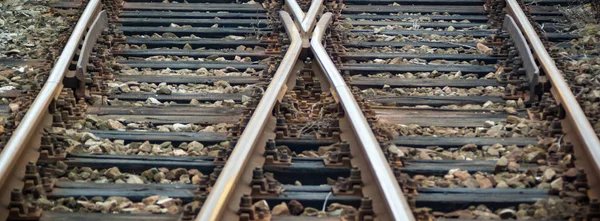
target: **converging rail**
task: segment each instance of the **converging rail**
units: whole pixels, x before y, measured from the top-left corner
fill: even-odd
[[[279,69],[277,70],[271,83],[265,92],[246,128],[242,134],[229,158],[229,162],[236,162],[226,164],[221,174],[196,219],[197,221],[218,220],[224,211],[230,203],[230,197],[234,187],[240,178],[254,148],[268,121],[267,120],[277,101],[283,97],[282,90],[292,71],[293,66],[299,55],[302,44],[302,40],[300,35],[291,18],[287,12],[280,11],[280,15],[283,21],[286,30],[291,39],[291,44],[283,59]]]
[[[342,105],[354,131],[355,135],[358,139],[372,171],[375,176],[375,182],[385,199],[385,204],[388,209],[390,220],[415,220],[398,184],[393,175],[392,171],[387,163],[379,145],[358,105],[321,44],[322,38],[331,21],[331,13],[326,13],[322,17],[312,32],[313,32],[310,46],[318,62],[325,72],[332,86],[332,90],[335,94],[335,99]],[[275,76],[276,80],[272,81],[246,129],[242,134],[229,160],[236,164],[228,163],[222,173],[206,201],[196,220],[218,220],[230,201],[229,194],[241,175],[242,171],[250,157],[252,149],[263,130],[276,101],[281,99],[283,86],[291,72],[292,65],[298,58],[302,40],[298,30],[290,25],[294,23],[286,12],[279,12],[292,38],[292,44]],[[318,11],[323,1],[312,2],[308,14],[304,14],[295,1],[286,1],[304,34],[304,38],[308,37],[314,25]]]
[[[43,87],[18,125],[0,155],[0,220],[16,214],[27,213],[38,219],[43,210],[37,207],[25,209],[24,199],[15,193],[32,183],[24,180],[35,170],[43,137],[54,120],[52,114],[62,90],[75,80],[79,85],[74,92],[79,98],[91,99],[86,87],[88,63],[102,59],[90,58],[95,41],[109,41],[98,37],[106,25],[127,35],[118,41],[121,46],[104,48],[118,57],[104,64],[108,70],[119,65],[119,71],[135,73],[111,76],[124,83],[110,86],[120,92],[90,95],[103,105],[91,106],[85,110],[109,121],[110,130],[92,128],[80,129],[97,147],[97,152],[66,154],[63,172],[70,168],[101,168],[112,165],[103,175],[110,176],[115,186],[91,182],[60,182],[62,189],[82,189],[53,193],[59,197],[84,198],[82,205],[97,208],[85,198],[100,194],[112,198],[112,189],[158,209],[142,212],[167,213],[157,219],[207,221],[263,218],[289,220],[269,213],[277,207],[283,215],[299,215],[307,212],[306,207],[318,207],[309,215],[322,216],[332,200],[347,220],[421,220],[432,211],[438,217],[463,219],[460,213],[439,214],[478,205],[477,211],[501,209],[500,218],[518,218],[510,208],[556,198],[563,185],[563,175],[580,193],[589,186],[591,202],[600,196],[600,141],[568,85],[518,1],[460,0],[455,8],[440,0],[385,0],[313,1],[305,12],[296,0],[241,3],[237,1],[194,0],[176,4],[137,0],[104,6],[100,0],[90,0]],[[534,118],[526,107],[541,97],[539,86],[549,82],[552,96],[562,109],[558,111],[563,130],[537,136],[512,136],[513,124],[503,129],[498,122],[516,124]],[[565,134],[558,139],[558,152],[565,141],[572,143],[580,165],[558,173],[545,164],[557,166],[558,157],[520,156],[507,159],[513,149],[538,148],[558,133]],[[178,93],[166,86],[185,84],[225,85],[232,93]],[[113,140],[123,146],[128,142],[138,142],[137,152],[118,155],[101,149],[102,140]],[[521,76],[500,81],[502,60],[523,59],[514,65]],[[506,54],[492,53],[505,42],[479,41],[475,38],[497,38],[519,45]],[[545,21],[555,14],[543,5],[529,11],[537,14],[536,20]],[[490,18],[501,14],[510,35],[498,37],[497,21]],[[125,211],[117,220],[149,219],[131,208],[129,217]],[[236,130],[197,130],[201,125],[208,129],[219,123],[235,125]],[[125,184],[118,166],[144,172],[137,176],[132,171]],[[501,7],[501,12],[488,17],[488,9],[480,6],[486,3]],[[562,40],[572,38],[570,34],[548,34],[545,38]],[[162,149],[174,149],[174,142],[187,149],[162,155]],[[478,95],[454,96],[456,91],[480,90]],[[433,136],[438,128],[448,128],[450,136]],[[79,50],[83,53],[73,72],[68,73]],[[483,154],[452,156],[453,150]],[[578,201],[587,203],[587,194],[573,194]],[[119,104],[123,101],[145,101],[145,105]],[[95,219],[113,219],[111,210]],[[162,193],[185,200],[153,197]],[[139,131],[139,122],[149,122],[149,127]],[[282,41],[287,46],[284,56],[279,55]],[[206,151],[187,155],[191,147]],[[48,220],[68,213],[49,213]],[[140,90],[142,84],[153,85],[155,89]],[[503,95],[512,88],[524,93]],[[425,41],[421,36],[433,36],[434,41]],[[462,129],[473,133],[455,136]],[[468,22],[435,22],[461,19]],[[511,135],[503,137],[503,130],[511,130]],[[495,175],[514,178],[495,180]],[[159,75],[173,70],[177,75]],[[419,16],[432,18],[421,23]],[[173,123],[178,126],[153,128]],[[211,143],[208,148],[196,141]],[[465,42],[452,40],[459,35]],[[548,186],[535,188],[541,181]],[[116,14],[115,8],[128,9]],[[268,20],[283,24],[264,24]],[[307,178],[301,182],[298,173]],[[40,185],[39,175],[33,179]],[[233,116],[241,115],[239,123]],[[64,220],[78,219],[76,215]],[[539,179],[527,180],[530,175]]]
[[[530,23],[522,9],[516,0],[506,0],[508,13],[511,14],[524,34],[533,52],[545,74],[550,81],[552,94],[566,113],[563,121],[563,125],[566,130],[573,133],[567,133],[566,138],[570,140],[578,150],[585,152],[580,153],[585,161],[585,168],[588,175],[592,177],[591,186],[597,186],[600,182],[600,151],[600,141],[578,102],[557,66],[544,46],[540,38],[537,34],[532,24]],[[600,188],[591,188],[595,196],[600,197]]]
[[[0,187],[2,190],[0,194],[0,199],[4,208],[7,208],[10,197],[10,193],[15,186],[22,182],[24,169],[25,165],[30,161],[34,161],[39,155],[34,148],[38,148],[43,128],[41,125],[48,125],[52,118],[48,113],[50,104],[58,97],[63,87],[63,79],[71,62],[88,27],[94,20],[102,5],[100,0],[91,0],[83,12],[73,31],[59,58],[52,69],[46,82],[24,117],[21,121],[2,151],[0,155]],[[7,212],[0,212],[0,219],[5,219],[8,214]]]
[[[318,62],[324,70],[334,90],[339,103],[341,103],[350,122],[355,134],[359,141],[364,154],[365,154],[373,174],[375,174],[375,181],[384,197],[386,206],[388,207],[390,220],[415,220],[409,206],[381,149],[367,121],[350,90],[334,65],[322,44],[323,38],[331,20],[332,13],[327,13],[322,16],[315,29],[311,41],[311,48]]]
[[[319,12],[323,6],[323,0],[319,0],[311,2],[309,10],[307,13],[304,13],[298,4],[296,0],[286,0],[285,2],[287,7],[288,7],[292,14],[295,18],[296,23],[301,29],[303,34],[306,34],[307,39],[313,30],[313,28],[317,21],[317,16]]]

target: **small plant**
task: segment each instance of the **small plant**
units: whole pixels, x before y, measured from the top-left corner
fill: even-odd
[[[577,0],[578,3],[583,4],[585,8],[589,8],[592,14],[598,23],[599,21],[600,23],[600,1],[596,0]]]
[[[577,26],[583,26],[589,24],[600,23],[600,0],[571,0],[568,5],[566,5],[560,8],[563,13],[568,17],[570,21],[573,21],[577,23]]]

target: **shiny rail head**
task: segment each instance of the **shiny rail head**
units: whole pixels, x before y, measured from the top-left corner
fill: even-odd
[[[89,63],[89,59],[94,46],[97,40],[100,36],[103,29],[108,26],[108,17],[107,12],[104,10],[100,11],[93,22],[92,27],[88,32],[84,40],[79,59],[77,63],[77,68],[76,66],[78,72],[87,73],[87,64]],[[79,79],[82,80],[84,79]]]
[[[258,140],[263,133],[268,118],[271,114],[277,100],[283,96],[282,90],[292,72],[294,65],[299,57],[302,46],[302,39],[298,30],[289,14],[283,10],[279,12],[287,33],[291,40],[291,43],[275,74],[246,127],[239,138],[222,171],[204,203],[199,213],[196,217],[195,221],[211,221],[220,220],[224,213],[228,208],[230,200],[238,182],[249,160],[249,156],[252,152]]]
[[[296,0],[285,0],[285,5],[286,7],[294,17],[296,22],[295,24],[299,26],[298,27],[302,29],[301,26],[301,24],[304,19],[306,14],[304,12],[299,5]]]
[[[567,128],[573,128],[574,132],[574,139],[577,139],[572,143],[579,143],[583,145],[575,148],[582,148],[587,154],[591,166],[585,168],[588,175],[600,184],[600,141],[598,137],[584,113],[581,107],[573,94],[570,87],[566,82],[561,72],[558,68],[533,27],[520,5],[516,0],[506,0],[507,5],[506,7],[507,13],[511,15],[517,24],[521,29],[541,67],[552,86],[552,94],[560,105],[563,107],[566,113],[566,120],[562,123],[568,123]]]
[[[43,117],[48,112],[48,108],[51,102],[58,97],[63,87],[62,81],[83,37],[88,26],[102,7],[101,0],[90,0],[80,17],[60,56],[52,69],[46,82],[33,102],[25,115],[13,133],[0,155],[0,187],[4,187],[11,174],[17,163],[28,163],[26,162],[18,162],[24,152],[26,146],[33,134],[37,132]]]
[[[287,35],[289,36],[293,43],[295,39],[296,40],[300,40],[301,39],[301,35],[299,31],[295,25],[294,27],[294,22],[290,15],[285,11],[279,11],[279,14],[284,24]]]
[[[346,116],[350,122],[354,134],[356,135],[362,149],[362,151],[370,165],[370,169],[375,177],[379,192],[386,202],[388,214],[394,220],[416,220],[407,201],[377,140],[354,96],[326,51],[322,43],[323,37],[332,18],[332,13],[326,13],[317,24],[312,36],[311,42],[311,48],[316,59],[319,64],[324,71],[332,86],[333,93],[336,94],[345,111]]]
[[[287,7],[294,17],[296,26],[301,30],[302,34],[308,38],[312,32],[316,22],[316,18],[318,14],[322,11],[323,5],[323,0],[318,0],[312,1],[309,9],[307,13],[304,12],[296,1],[297,0],[286,0],[285,3]]]
[[[312,37],[312,39],[316,41],[321,42],[326,32],[327,28],[331,23],[332,22],[333,14],[330,12],[326,12],[317,23],[314,31]]]

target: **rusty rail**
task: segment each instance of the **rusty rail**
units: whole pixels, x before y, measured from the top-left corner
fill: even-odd
[[[255,147],[260,135],[262,134],[267,122],[267,119],[271,113],[277,101],[282,99],[284,94],[282,92],[296,62],[300,54],[302,46],[302,40],[299,32],[289,14],[284,11],[280,11],[279,13],[285,26],[286,31],[291,40],[291,43],[270,84],[252,115],[251,119],[239,139],[222,171],[204,203],[195,221],[211,221],[220,219],[229,204],[230,199],[236,184],[242,175],[243,170],[248,163],[250,154]]]
[[[588,161],[585,167],[587,176],[593,178],[592,183],[600,184],[600,176],[596,176],[600,173],[600,141],[564,78],[554,61],[546,49],[526,15],[516,0],[506,0],[507,4],[507,11],[512,17],[520,28],[528,42],[541,67],[552,86],[551,90],[552,94],[557,101],[564,109],[566,114],[566,118],[563,122],[563,126],[572,130],[575,134],[567,134],[567,138],[574,144],[575,148],[579,148],[583,150]],[[599,188],[592,188],[593,190]]]
[[[536,64],[535,59],[533,55],[525,37],[519,27],[514,20],[510,15],[505,15],[505,17],[503,25],[503,29],[507,31],[511,38],[515,42],[515,46],[519,52],[520,56],[523,61],[523,67],[528,81],[530,93],[529,94],[529,101],[532,101],[535,95],[534,91],[536,86],[539,82],[539,69]]]
[[[332,14],[328,12],[324,14],[318,23],[313,33],[311,41],[311,48],[315,56],[317,61],[325,72],[336,94],[337,101],[342,104],[346,115],[368,161],[371,170],[376,180],[380,193],[384,198],[388,207],[388,211],[393,220],[416,220],[413,215],[411,210],[381,148],[351,91],[340,74],[337,68],[327,53],[321,42],[329,23],[331,22]]]

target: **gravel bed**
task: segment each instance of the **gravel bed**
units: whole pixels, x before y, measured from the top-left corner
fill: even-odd
[[[520,162],[536,164],[539,163],[538,160],[546,160],[548,150],[557,148],[557,138],[543,138],[535,145],[527,145],[523,147],[519,147],[515,145],[505,145],[499,144],[479,146],[474,144],[466,144],[459,148],[444,148],[437,146],[430,146],[426,148],[416,148],[404,146],[389,145],[387,148],[389,152],[401,157],[408,159],[441,160],[497,160],[505,156],[509,162],[522,163]]]
[[[189,35],[178,36],[174,34],[169,32],[166,32],[161,34],[155,33],[152,35],[132,35],[127,37],[136,38],[156,39],[159,38],[170,38],[195,39],[204,39],[203,37],[199,37],[193,34]],[[217,38],[216,39],[229,40],[246,40],[257,39],[257,36],[246,36],[228,35],[228,36],[221,38]],[[214,39],[216,38],[210,38],[210,39]]]
[[[440,72],[436,70],[430,72],[417,72],[415,73],[409,72],[398,74],[393,74],[389,72],[384,72],[373,74],[369,74],[365,75],[361,74],[354,75],[351,77],[355,78],[367,76],[373,78],[387,78],[410,79],[445,79],[449,80],[458,79],[497,79],[499,76],[499,74],[491,72],[482,77],[477,74],[469,73],[464,73],[460,71],[456,72]]]
[[[204,47],[195,48],[188,43],[186,43],[182,48],[176,47],[175,46],[171,47],[169,47],[147,48],[147,45],[143,44],[140,45],[136,44],[122,44],[116,47],[120,50],[129,49],[138,49],[159,50],[196,50],[201,51],[208,50]],[[265,48],[260,46],[248,47],[244,45],[240,45],[235,48],[236,49],[230,48],[226,48],[218,49],[218,51],[225,52],[246,51],[265,51]],[[215,49],[210,49],[213,50]]]
[[[459,16],[459,14],[451,14],[448,12],[442,12],[420,13],[404,13],[400,12],[398,13],[389,13],[389,15],[396,16],[421,16],[425,17],[434,15],[455,16]],[[362,12],[364,13],[360,13],[360,15],[377,15],[376,13],[372,13]],[[400,6],[400,4],[396,3],[392,3],[394,4],[389,4],[389,6]]]
[[[242,57],[236,56],[235,56],[234,60],[229,60],[223,57],[219,57],[215,55],[206,57],[207,58],[198,58],[183,56],[166,56],[158,55],[156,56],[152,56],[147,58],[137,57],[130,57],[124,58],[126,57],[116,56],[117,60],[135,60],[158,61],[190,61],[207,62],[211,61],[222,62],[252,62],[252,58],[248,57],[240,58]],[[264,62],[256,61],[259,63],[263,63]]]
[[[123,70],[118,71],[120,75],[176,75],[199,76],[263,76],[264,72],[263,70],[258,71],[252,68],[247,68],[246,70],[242,71],[231,69],[223,68],[225,69],[210,69],[202,68],[194,70],[186,69],[181,69],[175,70],[167,68],[167,69],[156,70],[149,68],[133,68],[123,67]]]
[[[431,176],[415,175],[411,178],[418,183],[420,187],[477,188],[530,188],[562,190],[564,182],[561,175],[574,178],[577,174],[577,169],[571,168],[565,171],[559,167],[546,167],[549,149],[557,150],[557,145],[556,138],[547,138],[539,141],[537,145],[528,145],[522,148],[515,146],[504,146],[500,144],[479,147],[474,144],[468,144],[458,148],[454,148],[446,149],[434,146],[425,148],[398,147],[390,144],[387,148],[389,152],[401,157],[408,159],[433,160],[497,160],[493,173],[486,173],[480,172],[470,173],[466,171],[458,169],[449,169],[447,174],[443,176]],[[536,167],[527,169],[528,172],[522,172],[521,164],[527,164],[540,165]],[[566,165],[570,163],[571,158],[565,158],[560,162]]]
[[[153,196],[147,197],[140,202],[134,202],[125,197],[116,196],[112,196],[105,199],[99,196],[88,199],[84,197],[80,197],[76,199],[74,197],[66,198],[61,198],[54,200],[50,200],[46,198],[39,198],[34,202],[41,208],[47,211],[60,212],[82,212],[99,213],[122,214],[177,214],[183,211],[182,201],[177,198],[170,198],[167,196],[162,196],[157,195]]]
[[[48,74],[43,63],[47,59],[52,59],[58,55],[59,51],[51,49],[66,40],[71,23],[71,19],[53,11],[50,7],[40,4],[30,4],[23,1],[7,0],[0,3],[0,59],[24,59],[31,60],[31,62],[9,67],[0,64],[0,91],[17,90],[27,90],[31,89],[33,85],[41,85],[43,76]],[[3,99],[2,103],[8,103],[7,99]]]
[[[339,153],[340,148],[338,144],[333,144],[331,145],[325,146],[321,146],[316,150],[305,150],[301,152],[292,151],[289,147],[284,145],[280,146],[277,146],[278,151],[281,152],[285,151],[288,153],[292,153],[291,155],[292,157],[307,158],[326,158],[330,156],[328,155]]]
[[[56,176],[59,181],[83,182],[129,184],[146,184],[150,183],[171,184],[198,184],[202,175],[198,170],[194,169],[189,170],[181,168],[170,170],[166,168],[152,168],[138,174],[122,172],[117,167],[113,167],[99,170],[86,167],[79,167],[64,169],[66,164],[57,163],[56,167],[48,167],[52,175]]]
[[[391,88],[385,89],[385,85],[383,89],[375,89],[371,88],[362,91],[363,95],[368,97],[377,96],[392,96],[396,95],[403,96],[504,96],[505,87],[501,86],[494,87],[494,86],[468,88],[442,87],[444,88],[437,87],[433,88],[429,87],[409,88]]]
[[[169,95],[173,93],[193,94],[202,93],[224,93],[228,94],[235,93],[241,93],[249,95],[253,94],[257,87],[256,85],[243,86],[239,85],[232,86],[226,81],[221,80],[214,83],[214,85],[200,84],[194,84],[190,83],[186,84],[170,84],[162,83],[158,84],[144,82],[140,83],[135,81],[125,82],[116,81],[108,83],[110,89],[109,92],[114,93],[144,92],[150,92],[158,94]]]
[[[461,36],[442,36],[437,34],[433,34],[413,35],[406,36],[400,35],[397,36],[381,34],[365,35],[361,35],[353,33],[348,34],[349,41],[353,41],[388,42],[412,42],[416,41],[431,42],[440,42],[463,43],[467,42],[474,43],[482,43],[486,41],[485,37],[476,37],[460,35]],[[339,31],[342,33],[349,31],[340,29]]]
[[[559,45],[550,48],[550,50],[559,57],[556,61],[559,67],[562,71],[573,92],[597,134],[600,134],[600,81],[597,79],[600,74],[600,60],[598,56],[600,53],[600,25],[596,21],[592,19],[590,8],[587,6],[575,6],[570,8],[566,8],[565,12],[571,20],[570,23],[579,28],[572,32],[583,37],[571,40],[569,47],[565,48]]]
[[[550,123],[546,122],[541,122],[517,117],[513,115],[509,115],[505,121],[493,122],[495,121],[486,121],[479,127],[472,128],[472,127],[465,128],[453,127],[439,127],[433,126],[429,127],[412,124],[407,125],[403,124],[393,124],[380,120],[372,125],[375,133],[389,138],[399,136],[425,136],[448,137],[533,137],[542,136],[549,126]]]
[[[220,132],[224,133],[228,132],[235,125],[231,124],[221,123],[213,125],[205,126],[198,125],[192,124],[182,124],[178,123],[174,124],[156,125],[146,122],[124,123],[124,121],[120,119],[112,120],[114,119],[103,120],[97,119],[91,115],[87,115],[86,120],[85,127],[88,129],[109,130],[128,131],[148,131],[171,132]]]
[[[427,105],[405,106],[398,106],[392,103],[383,103],[371,102],[371,105],[376,106],[390,106],[406,108],[421,108],[432,109],[436,108],[443,109],[466,110],[484,110],[492,112],[499,110],[501,110],[506,113],[513,114],[517,113],[517,109],[521,109],[524,105],[521,99],[516,101],[512,100],[507,100],[506,103],[495,103],[491,101],[488,101],[482,105],[476,104],[454,105],[446,105],[438,107],[434,107]]]
[[[62,40],[59,35],[68,30],[71,26],[69,19],[62,16],[63,15],[53,13],[50,7],[43,5],[35,5],[17,0],[6,0],[0,3],[0,58],[35,59],[44,59],[53,54],[58,53],[50,50],[50,48]]]
[[[410,45],[399,48],[385,47],[356,48],[352,47],[347,47],[344,49],[348,52],[362,52],[391,53],[409,53],[432,54],[474,54],[478,53],[477,49],[471,47],[463,46],[465,47],[449,48],[445,49],[441,48],[434,48],[424,45],[417,47]]]
[[[98,105],[108,105],[123,106],[144,107],[148,107],[165,106],[165,107],[173,105],[177,105],[178,103],[171,101],[166,101],[162,102],[156,99],[151,97],[144,101],[126,101],[115,99],[108,100],[103,104],[95,104]],[[223,107],[221,106],[230,107],[246,107],[246,103],[242,104],[236,104],[234,100],[228,100],[211,102],[207,102],[201,103],[196,99],[192,99],[188,104],[195,105],[201,107]]]
[[[57,48],[62,47],[69,35],[69,30],[78,17],[69,17],[61,13],[67,13],[73,10],[54,10],[48,6],[48,2],[31,3],[26,1],[14,0],[0,1],[0,60],[14,60],[18,62],[13,64],[0,63],[0,93],[15,90],[28,91],[41,88],[50,69],[49,63],[57,58],[60,52]],[[0,98],[0,104],[9,104],[8,110],[11,115],[29,108],[23,105],[26,99],[32,99],[33,95],[20,96],[16,99]],[[7,124],[13,123],[0,116],[0,135],[4,135]]]
[[[448,218],[469,219],[494,220],[507,219],[532,220],[567,220],[580,213],[579,206],[561,199],[551,199],[547,200],[540,200],[533,204],[520,204],[516,209],[515,207],[499,209],[493,211],[484,205],[475,206],[471,206],[467,209],[454,211],[449,213],[432,212],[430,208],[418,208],[414,210],[416,215]]]
[[[356,30],[373,30],[375,34],[379,33],[383,31],[392,30],[408,30],[431,31],[461,31],[484,30],[488,30],[489,26],[487,25],[482,25],[474,27],[464,28],[456,28],[452,26],[445,28],[425,28],[421,27],[418,23],[414,23],[412,26],[406,27],[408,26],[396,25],[379,26],[367,25],[352,25],[348,23],[342,25],[346,26],[344,27],[350,28]]]
[[[468,20],[459,20],[461,21],[453,20],[440,20],[442,19],[435,20],[428,16],[415,17],[407,18],[387,19],[383,19],[377,20],[375,21],[390,22],[425,22],[446,23],[455,23],[468,24],[472,22]],[[347,18],[344,20],[349,21],[373,21],[370,19],[357,19]]]
[[[169,142],[156,143],[148,141],[142,142],[133,142],[127,143],[123,140],[118,140],[102,139],[98,137],[93,133],[87,132],[82,132],[72,129],[66,129],[57,127],[53,127],[49,132],[57,136],[62,136],[63,141],[63,146],[66,147],[66,152],[72,154],[98,154],[121,155],[139,155],[162,156],[217,156],[219,150],[230,147],[230,143],[227,141],[212,145],[205,145],[197,141],[187,142],[183,142],[178,145],[173,144]],[[172,128],[168,126],[166,128]]]
[[[377,59],[365,61],[360,61],[358,62],[354,60],[350,60],[345,63],[348,64],[357,64],[355,63],[364,64],[399,64],[408,65],[412,64],[429,65],[486,65],[486,63],[482,61],[473,60],[469,61],[460,61],[438,60],[433,60],[429,61],[424,59],[414,58],[409,60],[409,59],[398,57],[399,58],[387,59]]]
[[[508,188],[523,189],[527,188],[546,189],[562,189],[563,179],[556,175],[556,171],[551,168],[545,168],[545,170],[541,170],[542,176],[531,176],[524,172],[504,172],[493,174],[478,172],[471,174],[467,171],[456,169],[450,169],[446,175],[442,176],[431,176],[427,177],[422,175],[416,175],[411,178],[418,183],[419,187],[431,187],[454,188],[479,188],[483,189],[492,188]],[[519,164],[514,163],[513,171],[518,170]]]
[[[267,201],[261,200],[253,204],[254,209],[256,214],[262,214],[266,216],[295,216],[318,217],[339,217],[344,216],[348,214],[358,214],[358,210],[351,206],[337,203],[333,203],[327,207],[323,210],[310,207],[304,207],[299,201],[293,200],[287,202],[283,202],[277,205],[269,205]]]

